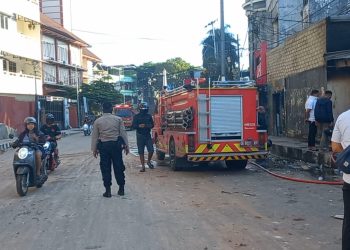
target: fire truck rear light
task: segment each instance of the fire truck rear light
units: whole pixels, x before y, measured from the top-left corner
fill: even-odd
[[[188,152],[194,152],[195,150],[195,144],[194,135],[188,135]]]

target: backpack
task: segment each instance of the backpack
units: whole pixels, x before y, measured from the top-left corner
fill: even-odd
[[[329,114],[330,111],[328,110],[329,102],[326,100],[322,99],[318,99],[316,103],[314,112],[315,118],[316,121],[321,122],[331,122],[331,114]]]
[[[350,174],[350,146],[348,146],[348,147],[338,154],[336,159],[335,164],[338,169],[344,173],[349,174]]]

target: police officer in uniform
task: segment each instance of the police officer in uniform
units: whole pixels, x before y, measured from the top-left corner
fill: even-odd
[[[100,167],[104,186],[106,190],[103,196],[108,198],[111,197],[111,187],[112,183],[111,168],[111,163],[113,163],[113,169],[116,180],[119,186],[118,195],[124,195],[125,176],[124,174],[125,168],[122,157],[122,150],[124,149],[127,155],[129,152],[127,134],[122,120],[121,118],[112,114],[113,108],[111,103],[107,102],[103,104],[103,115],[94,122],[92,135],[91,146],[92,151],[95,158],[100,154]]]

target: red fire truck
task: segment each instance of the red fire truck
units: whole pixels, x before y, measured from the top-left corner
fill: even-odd
[[[133,107],[129,104],[118,104],[114,106],[115,115],[116,115],[122,118],[125,128],[128,129],[132,130],[132,124],[133,118],[135,114]]]
[[[225,161],[227,167],[241,169],[245,168],[249,159],[259,159],[264,158],[268,155],[267,142],[267,130],[257,130],[257,90],[253,81],[224,81],[212,82],[205,87],[197,81],[196,85],[190,84],[167,92],[163,91],[159,96],[154,117],[155,125],[152,132],[156,147],[156,153],[158,160],[164,160],[166,154],[169,154],[171,169],[177,170],[195,163],[199,163],[215,161]]]

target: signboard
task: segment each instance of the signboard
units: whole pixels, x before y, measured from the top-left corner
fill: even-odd
[[[260,45],[260,50],[258,50],[254,52],[254,56],[256,68],[255,70],[256,74],[255,76],[257,85],[266,84],[267,82],[267,64],[266,60],[267,46],[267,42],[262,42]]]

